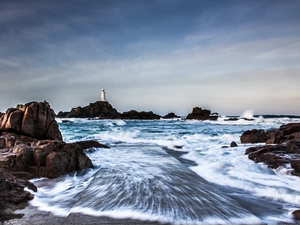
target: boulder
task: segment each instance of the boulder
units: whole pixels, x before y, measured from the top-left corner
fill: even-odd
[[[230,147],[238,147],[237,143],[233,141],[232,141],[230,145]]]
[[[157,120],[161,118],[162,117],[158,115],[153,113],[152,111],[147,112],[143,111],[139,112],[135,110],[131,110],[127,112],[123,112],[120,117],[122,119],[129,120],[133,119],[140,120]]]
[[[265,131],[262,129],[256,130],[258,129],[254,129],[252,130],[248,130],[244,132],[243,133],[240,138],[242,144],[243,143],[261,143],[266,142],[267,139]]]
[[[93,103],[91,103],[87,106],[83,107],[78,107],[74,108],[69,112],[59,112],[57,116],[57,117],[66,118],[89,118],[110,119],[117,119],[120,117],[120,113],[114,108],[112,106],[109,102],[105,101],[97,101]]]
[[[163,117],[161,118],[166,119],[180,118],[180,116],[178,116],[172,112],[170,113],[169,113]]]
[[[15,141],[15,145],[11,146],[10,141],[0,152],[0,167],[5,168],[11,171],[28,172],[34,177],[44,177],[53,178],[77,170],[94,167],[91,161],[84,152],[84,149],[89,146],[98,147],[102,146],[101,144],[97,145],[93,141],[93,145],[86,143],[66,143],[60,140],[40,140],[26,137],[19,135],[9,133],[4,136],[0,137],[0,140],[6,139]]]
[[[188,114],[186,117],[186,119],[203,120],[217,120],[219,116],[218,115],[217,113],[216,113],[212,115],[211,116],[211,111],[206,109],[198,108],[200,107],[195,107],[194,109],[193,107],[192,113]]]
[[[19,105],[15,108],[11,108],[6,111],[6,113],[1,116],[0,121],[0,129],[1,133],[7,131],[25,135],[38,139],[62,140],[62,136],[59,130],[57,123],[55,119],[55,112],[51,109],[49,104],[45,101],[46,102],[31,102],[24,105]]]

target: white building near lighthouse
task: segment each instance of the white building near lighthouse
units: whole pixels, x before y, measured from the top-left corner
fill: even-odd
[[[105,92],[104,88],[103,87],[100,95],[100,101],[108,101],[106,99]]]

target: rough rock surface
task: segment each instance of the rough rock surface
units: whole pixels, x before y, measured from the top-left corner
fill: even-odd
[[[180,116],[178,116],[172,112],[170,113],[169,113],[163,117],[161,118],[166,119],[180,118]]]
[[[266,142],[267,138],[266,136],[266,132],[262,129],[256,130],[258,129],[254,129],[252,130],[248,130],[244,132],[243,133],[240,139],[241,141],[241,143],[262,143]]]
[[[122,119],[129,119],[146,120],[156,120],[161,118],[162,117],[158,115],[153,113],[152,111],[147,112],[143,111],[139,112],[135,110],[131,110],[127,112],[123,112],[120,117]]]
[[[15,132],[21,134],[35,138],[40,139],[62,140],[62,137],[55,119],[55,115],[54,111],[50,107],[50,105],[46,102],[31,102],[24,105],[19,105],[15,108],[11,108],[7,110],[5,114],[0,117],[0,134],[5,131]]]
[[[91,160],[86,156],[81,145],[76,143],[68,143],[58,140],[40,140],[25,136],[12,133],[8,133],[0,137],[0,167],[13,171],[27,172],[33,174],[34,177],[45,177],[52,178],[77,170],[93,167]]]
[[[193,107],[192,113],[188,114],[186,117],[186,119],[203,120],[217,120],[219,116],[218,115],[216,112],[214,115],[211,115],[211,111],[206,109],[198,108],[200,107],[195,107],[194,109]]]
[[[32,199],[33,197],[28,191],[24,191],[24,188],[27,187],[35,192],[37,189],[34,184],[28,181],[23,179],[19,179],[6,169],[0,168],[0,221],[1,221],[18,217],[22,216],[11,213],[11,210],[9,210],[12,205],[17,205]]]
[[[241,143],[253,143],[266,142],[266,145],[263,145],[247,148],[244,154],[248,154],[248,158],[256,162],[262,162],[272,168],[277,168],[281,166],[291,168],[291,174],[295,175],[300,176],[300,123],[290,123],[281,126],[277,129],[270,130],[266,132],[263,130],[249,130],[244,132],[241,137]]]
[[[98,102],[91,103],[87,106],[83,107],[78,107],[74,108],[69,112],[59,112],[56,117],[69,118],[89,118],[110,119],[117,119],[120,117],[120,113],[114,108],[112,106],[109,102],[105,101],[96,101]]]
[[[244,143],[261,143],[266,142],[266,144],[280,144],[286,142],[290,140],[300,140],[300,123],[289,123],[284,125],[283,125],[278,129],[269,130],[265,132],[264,130],[259,130],[255,129],[246,131],[242,134],[241,138],[241,142]]]

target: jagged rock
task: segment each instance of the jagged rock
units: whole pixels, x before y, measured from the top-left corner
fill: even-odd
[[[36,186],[27,180],[25,179],[20,179],[16,177],[6,169],[0,168],[0,221],[7,219],[15,218],[19,218],[23,215],[17,215],[10,212],[9,213],[9,208],[13,205],[17,205],[32,199],[34,197],[28,191],[24,191],[25,186],[26,187],[34,191],[38,191],[37,190]]]
[[[156,120],[161,118],[162,117],[158,115],[153,113],[152,111],[147,112],[143,111],[139,112],[135,110],[130,110],[130,111],[122,113],[120,118],[123,119],[128,119],[145,120]]]
[[[291,167],[295,170],[291,173],[295,175],[300,175],[300,141],[294,140],[293,140],[286,143],[278,145],[265,145],[247,148],[244,154],[248,154],[248,158],[252,160],[257,163],[262,162],[272,168],[277,168],[286,164],[291,164]]]
[[[211,115],[211,111],[206,109],[198,108],[200,107],[195,107],[194,109],[193,107],[192,113],[188,114],[186,118],[186,119],[203,120],[217,120],[219,116],[218,115],[216,112],[214,115]]]
[[[289,124],[282,125],[279,129],[270,131],[268,135],[266,143],[269,144],[280,144],[289,140],[300,140],[300,123],[287,123]]]
[[[15,144],[11,147],[9,141],[8,146],[1,146],[5,149],[0,150],[0,167],[8,169],[12,171],[29,172],[35,177],[44,177],[53,178],[77,170],[94,167],[91,161],[84,153],[84,144],[68,143],[58,140],[39,140],[9,133],[4,136],[0,137],[0,140],[5,139],[14,140]]]
[[[113,108],[109,102],[105,101],[96,101],[98,102],[91,103],[87,106],[83,107],[78,107],[74,108],[69,112],[59,112],[57,116],[57,117],[68,118],[96,118],[96,117],[100,119],[117,119],[120,117],[120,113],[114,108]]]
[[[161,118],[166,119],[181,118],[175,114],[172,112],[173,113],[169,113],[163,117]]]
[[[63,140],[56,121],[54,111],[50,107],[50,105],[46,102],[31,102],[24,105],[19,105],[15,108],[11,108],[6,111],[6,113],[1,116],[0,121],[0,129],[1,133],[6,131],[18,133],[26,135],[35,138],[40,139]]]
[[[241,143],[261,143],[266,142],[267,139],[265,131],[262,129],[256,130],[258,129],[254,129],[252,130],[248,130],[244,132],[243,133],[241,137],[240,136]]]

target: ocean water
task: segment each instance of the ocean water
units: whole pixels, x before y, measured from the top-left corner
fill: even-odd
[[[290,213],[300,208],[300,178],[289,174],[291,170],[288,166],[274,170],[261,163],[257,164],[247,158],[244,154],[246,148],[254,145],[240,143],[240,136],[242,132],[251,129],[266,129],[277,128],[283,124],[293,122],[300,122],[300,118],[291,118],[287,117],[273,118],[254,117],[253,121],[240,120],[236,121],[225,121],[227,117],[223,116],[216,121],[189,121],[180,119],[147,121],[135,120],[103,120],[69,119],[65,120],[57,119],[65,142],[72,142],[91,139],[110,146],[110,149],[94,149],[86,153],[92,160],[95,168],[65,175],[55,179],[48,179],[44,178],[32,180],[39,189],[34,198],[30,203],[41,210],[50,211],[59,216],[66,216],[71,213],[79,213],[97,216],[107,216],[115,218],[129,218],[175,224],[270,224],[295,223]],[[235,148],[221,148],[229,145],[233,140],[239,145]],[[248,111],[243,117],[253,117]]]

